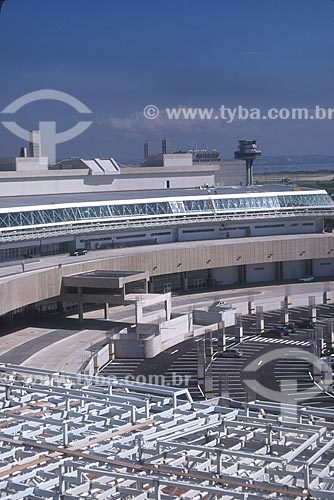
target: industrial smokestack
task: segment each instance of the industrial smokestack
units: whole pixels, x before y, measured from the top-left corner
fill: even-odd
[[[152,143],[150,141],[146,140],[144,143],[144,159],[147,160],[152,154]]]
[[[39,130],[31,130],[29,133],[29,156],[37,158],[41,157],[41,135]]]
[[[164,137],[162,140],[162,154],[167,154],[171,153],[172,148],[171,147],[171,142],[169,138],[168,137]]]

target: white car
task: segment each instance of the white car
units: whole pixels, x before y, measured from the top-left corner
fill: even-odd
[[[230,309],[235,309],[235,307],[231,304],[228,303],[224,300],[220,300],[216,305],[215,307],[218,308],[225,309],[223,310]]]
[[[310,282],[314,281],[314,277],[312,276],[305,276],[301,278],[298,280],[301,282]]]

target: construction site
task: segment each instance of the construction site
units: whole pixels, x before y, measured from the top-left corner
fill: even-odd
[[[332,451],[333,447],[334,411],[300,407],[296,419],[294,408],[288,404],[284,407],[286,420],[280,416],[280,405],[258,401],[245,405],[235,404],[225,407],[214,401],[207,403],[194,403],[187,390],[110,380],[103,377],[91,377],[22,368],[18,366],[1,366],[1,404],[0,417],[1,435],[0,464],[1,498],[6,500],[77,499],[186,499],[261,500],[265,498],[286,500],[309,499],[332,499],[334,494],[334,463]]]

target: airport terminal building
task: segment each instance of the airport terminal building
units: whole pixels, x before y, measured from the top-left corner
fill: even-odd
[[[11,287],[7,282],[6,296],[11,289],[13,296],[3,303],[0,317],[27,308],[39,309],[46,301],[58,307],[62,278],[75,272],[85,272],[96,269],[148,271],[150,278],[150,292],[182,291],[294,280],[306,275],[325,278],[334,276],[334,236],[329,229],[334,215],[334,202],[325,190],[306,189],[282,185],[246,185],[246,168],[242,160],[196,163],[191,154],[167,154],[162,156],[162,166],[122,167],[114,159],[66,160],[46,169],[34,167],[30,157],[25,169],[0,172],[0,260],[3,265],[49,259],[52,255],[61,268],[49,270],[48,282],[38,282],[38,273],[24,273],[11,280]],[[76,250],[87,250],[87,255],[69,257]],[[18,300],[16,288],[22,285],[27,287],[27,293],[20,293]],[[234,170],[234,185],[230,184],[232,170]],[[37,281],[29,282],[29,276]]]

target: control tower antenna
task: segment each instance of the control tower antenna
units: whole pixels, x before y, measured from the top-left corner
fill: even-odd
[[[253,183],[253,164],[254,160],[262,156],[262,152],[258,148],[255,140],[239,140],[239,147],[237,151],[235,151],[234,155],[235,159],[244,160],[246,161],[246,177],[247,181],[246,182],[247,186],[251,186]]]

